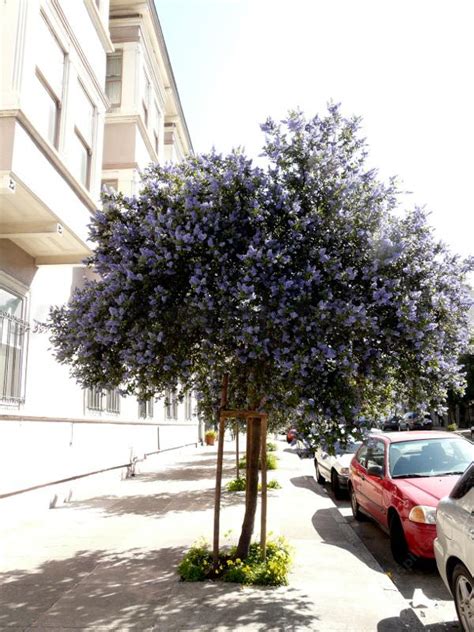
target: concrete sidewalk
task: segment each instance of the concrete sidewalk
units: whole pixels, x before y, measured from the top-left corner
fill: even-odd
[[[220,583],[180,583],[175,569],[187,548],[200,536],[212,540],[215,460],[217,449],[208,447],[190,448],[154,457],[141,464],[141,472],[134,478],[112,485],[109,494],[70,503],[27,519],[2,519],[0,526],[0,630],[115,630],[162,631],[299,630],[363,632],[424,629],[389,578],[385,575],[327,495],[315,484],[311,459],[300,460],[284,442],[279,442],[279,469],[269,474],[283,485],[281,490],[269,491],[268,526],[274,535],[284,534],[294,547],[294,564],[288,588],[249,587]],[[223,493],[221,528],[222,544],[236,542],[243,515],[244,494]],[[234,477],[233,443],[225,444],[224,481]]]

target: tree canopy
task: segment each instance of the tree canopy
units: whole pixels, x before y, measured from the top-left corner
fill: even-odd
[[[84,386],[117,387],[143,397],[163,394],[167,388],[193,389],[210,410],[216,402],[222,373],[230,373],[230,406],[290,413],[297,410],[310,419],[327,421],[333,429],[398,398],[425,406],[439,406],[445,401],[447,389],[461,390],[463,380],[457,360],[467,344],[469,298],[464,277],[473,262],[463,262],[435,240],[422,209],[401,213],[396,181],[381,183],[376,171],[367,167],[367,145],[360,135],[358,118],[345,119],[337,106],[330,106],[327,115],[308,119],[298,111],[279,123],[270,119],[263,125],[265,166],[257,166],[240,151],[192,156],[175,165],[151,165],[143,175],[142,190],[134,197],[108,193],[92,221],[91,237],[96,249],[88,262],[98,276],[76,291],[68,304],[51,310],[51,334],[57,360],[71,366],[73,376]]]

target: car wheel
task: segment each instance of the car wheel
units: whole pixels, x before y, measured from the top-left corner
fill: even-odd
[[[325,481],[324,477],[321,475],[318,464],[317,460],[315,458],[314,462],[315,466],[315,476],[318,483],[322,485]]]
[[[474,628],[474,581],[469,572],[463,564],[457,564],[454,570],[452,580],[453,595],[458,616],[463,632],[472,632]]]
[[[332,469],[331,476],[331,488],[335,497],[337,500],[341,500],[343,496],[343,495],[339,482],[338,476],[336,471]]]
[[[351,507],[353,516],[356,520],[360,522],[365,520],[365,516],[360,510],[359,505],[356,498],[355,492],[351,484],[350,489],[350,495]]]
[[[390,521],[389,529],[391,550],[394,560],[399,564],[407,568],[411,567],[417,559],[409,550],[401,522],[398,515],[393,515]]]

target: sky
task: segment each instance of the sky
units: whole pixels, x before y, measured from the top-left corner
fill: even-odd
[[[205,152],[214,147],[222,153],[240,145],[250,157],[258,157],[264,140],[259,125],[268,117],[281,120],[289,110],[300,108],[308,116],[324,112],[329,101],[341,103],[343,114],[362,116],[362,133],[368,140],[370,166],[377,167],[382,180],[397,174],[409,195],[402,197],[405,207],[426,206],[437,237],[462,256],[474,255],[473,149],[474,145],[474,39],[473,35],[474,1],[468,0],[155,0],[195,153]]]

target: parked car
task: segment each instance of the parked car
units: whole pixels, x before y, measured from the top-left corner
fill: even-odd
[[[439,500],[450,492],[461,475],[474,458],[474,444],[460,436],[448,432],[417,431],[373,435],[364,441],[351,462],[350,471],[349,490],[353,515],[358,521],[367,516],[373,518],[390,536],[391,549],[394,559],[401,564],[412,563],[417,557],[434,558],[433,542],[436,535],[435,512]]]
[[[345,446],[337,441],[334,447],[334,454],[330,454],[325,447],[318,447],[314,455],[315,476],[318,483],[322,484],[326,481],[330,482],[332,490],[336,499],[341,499],[347,491],[348,486],[349,466],[354,454],[362,442],[350,439]]]
[[[434,542],[434,550],[439,571],[444,582],[453,595],[459,619],[464,632],[474,632],[474,626],[474,461],[456,484],[448,497],[441,499],[438,505],[436,516],[436,524],[437,536]]]
[[[429,413],[408,412],[403,415],[402,421],[404,421],[407,427],[403,429],[413,430],[431,430],[433,427],[433,422]]]
[[[381,424],[381,429],[384,431],[390,430],[397,431],[400,429],[400,423],[402,419],[399,415],[394,415],[390,417],[383,420]]]
[[[289,428],[287,431],[287,436],[286,434],[287,442],[290,443],[291,443],[297,439],[298,434],[296,429],[294,428]]]

